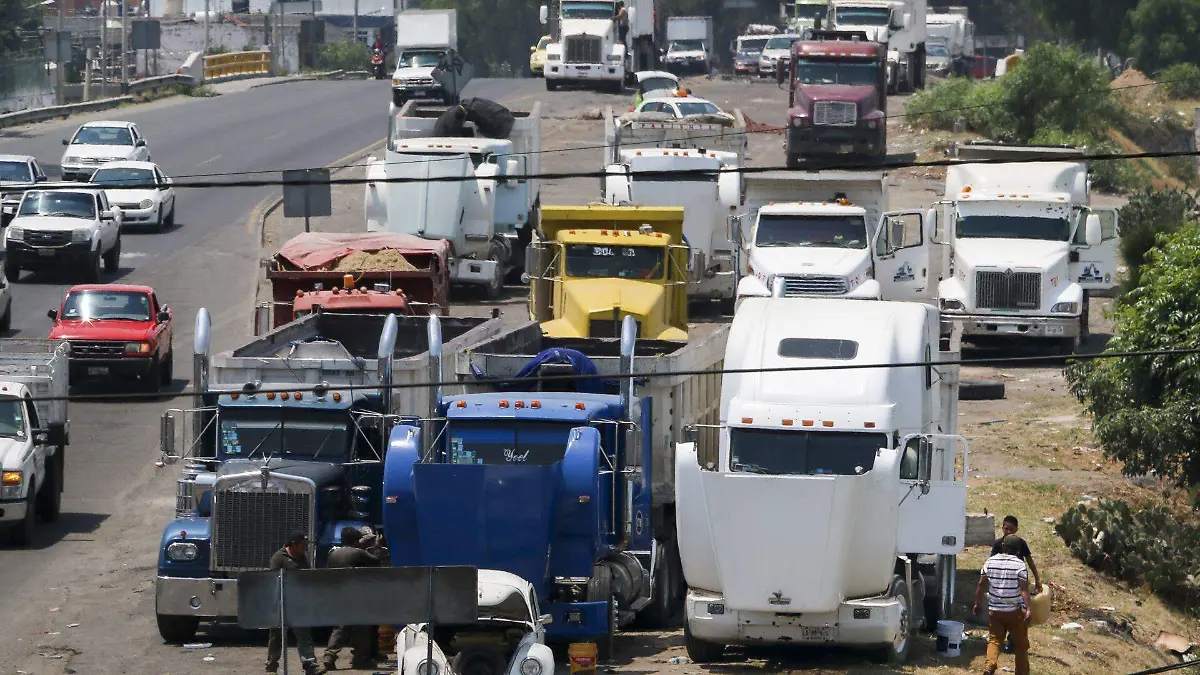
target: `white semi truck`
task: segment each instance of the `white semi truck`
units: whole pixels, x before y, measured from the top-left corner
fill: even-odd
[[[829,5],[828,0],[783,0],[779,5],[781,19],[789,32],[802,33],[808,29],[815,29],[818,21],[825,27]]]
[[[732,309],[737,279],[737,247],[731,237],[730,220],[740,203],[743,175],[736,169],[743,164],[747,148],[744,118],[739,109],[733,112],[734,123],[729,126],[701,121],[645,119],[638,115],[616,116],[610,106],[605,111],[605,176],[602,189],[604,202],[615,205],[672,206],[685,208],[684,236],[689,249],[688,274],[688,299],[723,301]],[[706,176],[638,176],[645,173],[667,171],[713,171]]]
[[[940,310],[962,323],[967,338],[993,336],[1057,340],[1063,352],[1071,353],[1088,334],[1089,294],[1113,290],[1118,284],[1116,276],[1118,234],[1116,209],[1091,206],[1088,173],[1081,149],[1066,147],[1011,146],[979,143],[959,146],[956,156],[965,163],[948,167],[944,199],[939,204],[939,239],[946,243],[941,254],[947,273],[937,289]],[[1034,159],[1062,156],[1062,161],[992,164],[969,163],[974,159]]]
[[[719,661],[728,644],[814,644],[876,649],[892,665],[905,662],[915,630],[947,617],[954,595],[955,555],[963,549],[966,526],[967,443],[957,435],[958,339],[943,330],[937,309],[925,304],[796,298],[750,298],[741,305],[730,330],[724,368],[745,370],[723,376],[718,443],[683,443],[676,451],[677,531],[684,576],[687,583],[685,645],[693,662]],[[927,366],[763,372],[756,369],[919,362]]]
[[[974,24],[968,17],[967,7],[952,6],[944,13],[931,13],[926,15],[927,29],[927,56],[926,65],[927,71],[942,76],[957,75],[964,76],[969,68],[970,59],[974,54]]]
[[[871,41],[888,44],[888,93],[906,92],[924,88],[926,65],[926,0],[831,0],[829,16],[833,31],[864,31]]]
[[[506,274],[515,279],[523,271],[524,249],[531,237],[539,201],[540,181],[532,176],[540,174],[540,102],[529,112],[514,112],[515,122],[508,138],[462,137],[434,137],[434,128],[444,108],[423,108],[411,103],[392,116],[385,157],[368,157],[365,208],[367,231],[386,231],[451,242],[449,270],[452,283],[482,285],[490,298],[500,295]],[[474,180],[446,180],[458,177]]]
[[[449,51],[457,49],[456,9],[441,10],[405,10],[396,15],[396,42],[395,49],[397,64],[392,77],[392,105],[398,108],[409,100],[436,99],[449,104],[456,96],[434,80],[432,73]]]
[[[547,90],[553,91],[565,84],[582,84],[619,93],[635,72],[654,69],[659,61],[655,39],[655,0],[630,0],[626,1],[628,31],[622,43],[618,22],[614,20],[617,0],[554,0],[553,4],[540,6],[540,22],[548,26],[552,41],[547,47],[544,77]]]

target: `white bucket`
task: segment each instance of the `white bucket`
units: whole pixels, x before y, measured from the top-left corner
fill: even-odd
[[[961,653],[961,642],[963,638],[964,624],[960,622],[943,620],[937,622],[936,637],[936,646],[939,654],[946,657],[958,657]]]

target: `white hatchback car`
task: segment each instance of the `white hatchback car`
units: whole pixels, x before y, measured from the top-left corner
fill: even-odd
[[[71,138],[63,140],[63,145],[67,147],[60,162],[62,180],[87,180],[100,165],[110,162],[126,160],[151,162],[151,154],[147,142],[134,123],[123,121],[98,121],[84,123]]]
[[[175,195],[172,185],[173,181],[154,162],[120,161],[102,164],[90,178],[90,183],[103,187],[110,203],[121,208],[124,225],[152,224],[158,231],[169,229],[175,224]],[[137,186],[123,189],[122,185]]]

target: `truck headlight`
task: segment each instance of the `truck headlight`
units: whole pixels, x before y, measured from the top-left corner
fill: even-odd
[[[20,242],[24,242],[24,231],[19,227],[9,226],[7,229],[7,236],[9,240]]]
[[[150,199],[146,199],[139,202],[139,208],[146,209],[150,208],[154,205],[154,201]]]
[[[865,124],[866,128],[871,129],[875,129],[878,125],[878,121],[873,119],[869,119],[871,120],[866,120]]]
[[[185,542],[176,542],[171,544],[167,547],[166,554],[167,559],[179,562],[190,562],[196,559],[198,552],[197,546],[193,543]]]
[[[7,499],[19,499],[21,496],[21,491],[23,484],[23,473],[20,471],[5,471],[0,476],[0,498]]]
[[[543,668],[540,662],[534,658],[529,657],[523,660],[520,666],[520,671],[521,675],[541,675],[543,671]]]
[[[392,87],[397,87],[401,86],[401,80],[396,78],[392,78],[391,83],[392,81]]]
[[[72,243],[86,243],[90,242],[92,238],[92,234],[91,230],[85,229],[77,229],[72,232]]]
[[[131,342],[125,344],[124,352],[127,354],[146,354],[150,352],[150,344],[146,342]]]
[[[803,116],[797,116],[792,118],[791,123],[793,127],[799,128],[808,126],[811,118]]]
[[[1079,303],[1075,302],[1062,302],[1054,304],[1051,308],[1051,313],[1068,313],[1075,314],[1079,312]]]
[[[960,300],[948,299],[940,299],[939,302],[941,311],[959,311],[963,310],[964,306]]]
[[[616,63],[621,61],[622,56],[618,54],[610,54],[606,56],[609,63]]]
[[[417,669],[417,675],[439,675],[440,668],[437,663],[431,663],[425,660],[419,662]]]

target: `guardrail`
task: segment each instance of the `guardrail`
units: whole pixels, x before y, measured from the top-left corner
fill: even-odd
[[[31,109],[0,115],[0,128],[56,118],[67,118],[73,113],[103,110],[115,107],[123,103],[129,103],[134,101],[133,96],[121,96],[82,103]]]
[[[203,57],[203,81],[208,82],[247,76],[264,75],[269,73],[271,64],[270,51],[266,49],[262,50],[227,53]]]
[[[186,75],[180,74],[172,74],[168,75],[144,78],[129,82],[128,89],[128,94],[148,92],[155,92],[160,88],[173,86],[183,84],[193,84],[192,78]]]

